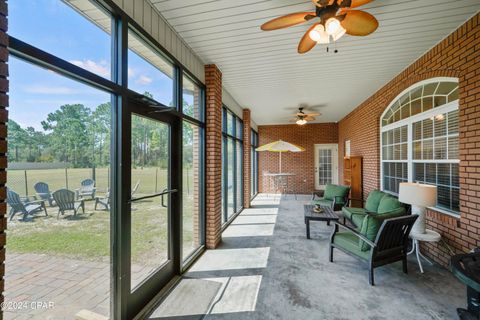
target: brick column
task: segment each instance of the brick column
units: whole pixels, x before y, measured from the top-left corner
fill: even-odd
[[[243,162],[244,165],[243,170],[244,173],[243,178],[243,190],[244,208],[250,208],[251,188],[251,114],[250,109],[243,109],[243,148],[244,152],[243,157],[244,161]]]
[[[8,114],[7,110],[8,104],[8,95],[9,83],[7,79],[8,73],[8,53],[7,46],[8,48],[7,26],[8,25],[7,18],[8,13],[6,0],[0,0],[0,288],[1,292],[0,297],[0,302],[4,302],[4,294],[5,254],[5,250],[6,236],[5,231],[7,222],[6,215],[6,186],[6,175],[7,159],[6,155],[7,149],[7,144],[6,140],[7,134],[7,130],[6,123],[8,119]],[[0,319],[3,319],[3,313],[0,309]]]
[[[205,72],[206,94],[206,188],[206,247],[210,249],[216,248],[221,240],[221,226],[222,178],[222,115],[222,75],[219,69],[214,65],[205,65]]]

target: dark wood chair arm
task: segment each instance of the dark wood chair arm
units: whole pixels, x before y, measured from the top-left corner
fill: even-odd
[[[358,232],[354,229],[340,222],[335,221],[334,224],[349,231],[353,233],[359,238],[373,248],[377,246],[376,244],[367,238],[363,235]]]

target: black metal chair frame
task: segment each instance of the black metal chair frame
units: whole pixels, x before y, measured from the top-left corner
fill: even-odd
[[[365,261],[365,260],[350,252],[338,246],[333,243],[335,235],[339,230],[339,227],[343,228],[354,234],[360,239],[370,246],[370,256],[368,261],[369,277],[369,281],[370,285],[374,286],[374,269],[398,261],[402,261],[404,274],[408,274],[407,265],[407,255],[408,251],[409,235],[414,223],[419,215],[411,215],[409,216],[403,216],[395,218],[385,219],[381,226],[374,242],[365,237],[354,229],[339,222],[335,222],[335,227],[330,239],[329,257],[329,261],[333,263],[333,249],[335,248],[360,260]]]

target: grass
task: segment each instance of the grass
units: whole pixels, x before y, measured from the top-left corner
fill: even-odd
[[[85,214],[81,213],[75,217],[69,213],[57,220],[57,207],[47,207],[49,216],[45,217],[43,213],[37,213],[34,218],[27,221],[18,221],[16,216],[13,221],[8,223],[8,239],[7,248],[8,252],[25,253],[39,253],[91,261],[110,261],[110,213],[99,206],[98,210],[94,210],[94,201],[86,201],[86,209]],[[132,262],[144,265],[156,265],[167,256],[168,240],[168,231],[167,209],[161,207],[161,198],[159,197],[132,204]],[[193,196],[192,184],[188,191],[185,184],[193,182],[193,175],[190,170],[184,177],[184,204],[183,217],[184,221],[183,244],[184,252],[189,253],[195,246],[193,227],[194,223]],[[160,192],[166,185],[166,171],[153,168],[132,170],[132,185],[140,180],[140,186],[136,196],[151,194],[155,191],[155,184]],[[64,186],[57,168],[53,170],[34,170],[27,172],[30,181],[47,182],[52,190]],[[91,176],[91,169],[70,169],[69,178],[73,181],[80,181]],[[19,171],[9,171],[8,175],[9,179],[8,186],[14,190],[18,190]],[[97,169],[97,177],[104,176],[107,182],[107,171]],[[102,182],[96,184],[101,191]],[[63,182],[65,177],[64,170],[60,169],[63,173]]]

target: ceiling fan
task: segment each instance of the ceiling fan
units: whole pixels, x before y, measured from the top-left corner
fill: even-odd
[[[356,36],[365,36],[374,32],[378,27],[378,21],[374,16],[364,11],[353,9],[373,1],[374,0],[311,0],[316,6],[315,12],[301,12],[293,13],[273,19],[265,23],[261,26],[261,30],[268,31],[280,29],[300,24],[307,21],[319,19],[321,21],[315,23],[309,28],[300,41],[298,48],[298,53],[302,54],[311,50],[317,43],[322,44],[329,44],[332,39],[334,43],[345,34]]]
[[[294,122],[299,125],[305,125],[308,121],[312,121],[316,120],[315,116],[319,116],[322,114],[318,113],[306,113],[302,110],[304,110],[304,107],[300,107],[299,106],[298,111],[294,116],[295,118],[290,121],[293,122]]]

